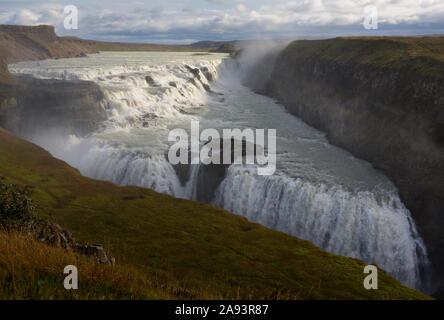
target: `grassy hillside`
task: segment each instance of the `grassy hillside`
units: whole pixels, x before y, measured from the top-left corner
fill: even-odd
[[[381,69],[389,69],[415,66],[417,73],[426,76],[444,77],[444,37],[349,37],[324,40],[301,40],[292,42],[287,49],[285,54],[292,54],[293,51],[299,57],[305,57],[315,59],[331,60],[341,64],[357,64],[371,65]]]
[[[7,233],[0,230],[0,300],[19,299],[165,299],[182,298],[180,290],[174,288],[162,287],[160,283],[133,268],[120,266],[113,267],[100,264],[90,259],[64,250],[51,247],[17,233]],[[64,276],[63,271],[66,265],[74,265],[78,268],[81,278],[78,290],[65,290],[62,284]]]
[[[429,297],[405,287],[381,270],[379,274],[379,290],[368,291],[363,288],[363,262],[330,254],[305,241],[250,223],[244,218],[233,215],[219,208],[200,203],[177,199],[146,189],[134,187],[120,187],[107,182],[91,180],[80,175],[77,170],[56,159],[39,147],[15,137],[0,128],[0,175],[14,183],[33,188],[33,198],[39,209],[39,214],[56,222],[72,232],[79,242],[104,243],[111,256],[115,256],[119,267],[125,273],[128,268],[144,275],[141,279],[154,279],[164,288],[174,288],[166,292],[150,289],[134,296],[135,298],[150,297],[166,298],[172,292],[181,292],[174,295],[192,298],[273,298],[308,299],[421,299]],[[14,240],[2,234],[0,238],[0,248],[16,243],[15,255],[30,256],[24,260],[0,254],[0,283],[10,279],[12,271],[9,262],[13,260],[23,275],[40,282],[40,292],[21,290],[13,294],[10,289],[2,292],[8,297],[39,298],[49,298],[57,284],[56,280],[58,269],[74,257],[62,257],[57,259],[39,259],[34,271],[27,261],[33,260],[26,246],[22,245],[23,239]],[[106,290],[98,284],[84,280],[77,297],[94,297],[103,293],[108,298],[129,297],[128,290],[132,291],[132,281],[124,286],[112,281],[113,276],[111,271],[100,268],[93,272],[85,271],[85,279],[103,277],[108,286]],[[39,247],[36,254],[47,257],[43,252],[60,255],[60,251]],[[67,297],[57,289],[55,297]],[[51,267],[44,269],[47,260]],[[124,273],[122,281],[128,282]]]

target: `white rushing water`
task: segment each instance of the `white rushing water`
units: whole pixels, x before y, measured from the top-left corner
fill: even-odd
[[[428,267],[426,250],[409,212],[400,200],[396,188],[385,176],[366,162],[355,158],[347,152],[329,144],[324,134],[310,127],[289,113],[272,99],[256,94],[241,85],[235,63],[224,54],[198,55],[187,53],[139,53],[103,53],[83,58],[18,63],[9,67],[12,72],[30,74],[42,78],[90,80],[98,83],[105,93],[108,118],[103,128],[87,137],[63,137],[49,130],[31,138],[35,142],[80,170],[83,174],[93,178],[112,181],[118,184],[144,186],[179,197],[195,199],[199,169],[191,168],[187,183],[182,182],[164,156],[168,149],[167,137],[169,130],[180,127],[189,130],[191,120],[200,120],[202,128],[277,128],[277,172],[272,176],[258,176],[253,166],[231,165],[225,178],[215,192],[212,203],[264,225],[310,241],[330,252],[359,259],[379,265],[405,284],[421,289],[421,272]],[[196,81],[188,67],[200,69],[201,81]],[[211,85],[212,93],[204,89],[207,85]]]

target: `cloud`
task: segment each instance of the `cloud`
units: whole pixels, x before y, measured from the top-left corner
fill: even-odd
[[[24,9],[18,11],[12,16],[8,22],[10,24],[18,24],[29,25],[33,25],[37,23],[40,17],[40,15],[30,10]]]
[[[215,4],[228,4],[238,2],[242,2],[242,0],[206,0],[207,2]]]
[[[107,8],[85,2],[79,1],[79,30],[67,31],[63,29],[63,7],[59,4],[54,6],[49,3],[43,6],[39,0],[39,7],[17,8],[9,7],[7,12],[0,12],[0,22],[15,24],[31,24],[50,23],[56,25],[58,33],[75,35],[99,39],[129,39],[133,41],[144,41],[157,38],[159,42],[163,41],[191,39],[222,39],[270,37],[327,36],[346,34],[358,34],[367,32],[362,25],[364,18],[364,8],[368,5],[375,5],[378,9],[380,29],[377,34],[392,33],[396,30],[409,34],[435,32],[442,27],[444,19],[444,1],[440,0],[341,0],[312,0],[276,1],[256,0],[252,1],[228,0],[207,0],[197,5],[189,5],[189,1],[152,1],[148,4],[133,0],[127,0],[124,5],[120,2],[110,1]],[[212,4],[225,5],[217,8]]]

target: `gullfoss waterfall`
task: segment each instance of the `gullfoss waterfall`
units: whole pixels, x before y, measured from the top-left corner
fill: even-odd
[[[425,248],[409,212],[399,198],[397,190],[390,180],[366,162],[355,158],[347,152],[329,144],[324,134],[310,127],[289,113],[272,99],[256,94],[241,84],[236,62],[223,54],[195,55],[188,53],[115,53],[92,55],[86,58],[51,60],[36,62],[24,62],[9,66],[11,72],[43,78],[95,81],[102,89],[107,100],[103,103],[109,117],[101,129],[86,137],[62,136],[50,130],[29,138],[78,169],[85,175],[97,179],[108,180],[120,185],[133,185],[146,187],[178,197],[209,202],[261,224],[310,241],[329,252],[361,259],[370,264],[376,264],[408,286],[426,290],[425,272],[429,265]],[[167,159],[169,131],[175,128],[190,130],[191,119],[200,121],[201,129],[210,128],[270,128],[277,129],[277,170],[273,176],[258,176],[256,167],[251,165],[232,165],[227,168],[215,165],[172,166]]]

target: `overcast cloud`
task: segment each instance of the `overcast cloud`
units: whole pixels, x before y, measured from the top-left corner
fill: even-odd
[[[0,24],[23,24],[27,25],[54,24],[59,35],[70,35],[101,40],[112,40],[138,42],[185,43],[197,40],[221,40],[310,37],[329,37],[343,35],[411,35],[444,33],[444,0],[295,0],[291,1],[241,0],[156,0],[142,1],[132,0],[118,1],[114,0],[93,2],[84,0],[73,1],[6,1],[0,0]],[[79,12],[79,30],[64,30],[63,25],[64,16],[63,7],[69,4],[77,5]],[[379,30],[366,30],[362,24],[364,20],[364,8],[369,5],[377,6],[379,15]]]

